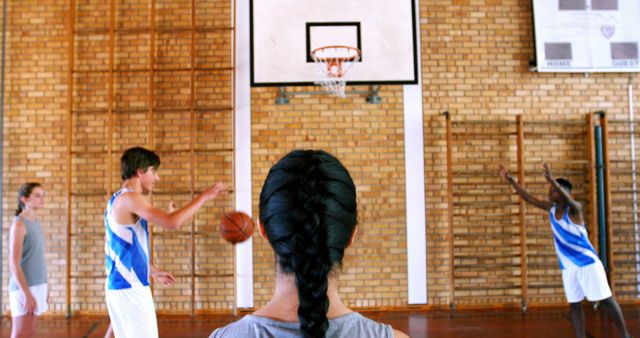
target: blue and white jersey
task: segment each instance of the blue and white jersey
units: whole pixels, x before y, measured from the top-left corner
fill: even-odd
[[[137,220],[135,224],[122,225],[117,223],[114,218],[111,211],[114,202],[121,194],[131,192],[131,190],[124,188],[114,193],[107,206],[104,218],[106,230],[105,243],[106,265],[107,280],[106,281],[106,289],[114,290],[131,288],[133,286],[149,286],[149,281],[150,268],[149,259],[149,241],[147,221],[141,218]]]
[[[559,261],[560,269],[564,269],[572,267],[583,267],[597,262],[599,258],[589,240],[587,232],[585,227],[572,222],[569,216],[569,207],[567,207],[561,220],[557,220],[555,216],[556,206],[554,205],[551,209],[549,214],[551,227],[554,237],[554,242],[556,251]]]

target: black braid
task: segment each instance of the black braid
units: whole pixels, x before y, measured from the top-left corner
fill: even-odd
[[[341,264],[344,253],[355,227],[357,217],[354,184],[347,171],[338,160],[326,152],[309,150],[291,152],[271,169],[263,187],[260,198],[260,218],[264,225],[269,240],[276,253],[278,262],[283,273],[294,273],[299,299],[298,317],[301,325],[301,331],[304,337],[324,337],[329,325],[326,315],[329,307],[329,301],[327,296],[328,276],[334,266]]]

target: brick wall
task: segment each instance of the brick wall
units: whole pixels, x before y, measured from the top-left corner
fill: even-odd
[[[450,300],[448,261],[451,253],[448,248],[447,194],[445,120],[441,113],[450,110],[454,120],[514,120],[513,115],[522,114],[525,121],[546,121],[567,120],[579,123],[584,120],[583,114],[605,109],[610,119],[626,119],[628,114],[627,86],[630,82],[636,88],[634,100],[638,102],[638,74],[545,74],[528,72],[529,62],[534,54],[531,9],[531,2],[526,0],[435,0],[421,2],[422,77],[424,89],[425,161],[426,188],[429,302],[433,304],[448,304]],[[539,125],[524,146],[525,151],[526,177],[532,192],[541,197],[545,197],[547,187],[540,175],[540,166],[543,159],[578,183],[581,189],[586,189],[585,164],[576,163],[584,159],[584,148],[586,141],[575,139],[577,125],[560,123],[555,127]],[[545,214],[527,207],[526,214],[529,273],[529,302],[541,304],[564,303],[558,267],[554,265],[553,248]],[[486,145],[492,145],[479,136],[476,143],[454,155],[458,162],[468,160],[482,161],[481,170],[488,172],[493,171],[498,161],[515,162],[515,139],[505,140],[498,147],[500,154],[494,158],[475,158],[478,150],[486,152]],[[477,298],[470,293],[467,298],[456,299],[464,304],[515,303],[520,294],[488,295],[486,289],[481,289]],[[499,182],[494,177],[486,177],[466,189],[486,191]],[[636,269],[627,264],[619,267],[628,279],[637,284]],[[455,285],[476,282],[477,273],[455,279]],[[621,140],[611,147],[628,155],[628,141]],[[577,191],[579,199],[586,201],[586,190]],[[489,284],[503,279],[495,278],[480,281]],[[625,295],[622,300],[634,300],[634,295]],[[472,130],[458,130],[462,135]],[[474,218],[463,217],[468,223]],[[500,132],[496,126],[492,132]],[[477,128],[470,124],[467,129]],[[628,202],[623,208],[630,209]],[[510,217],[504,223],[514,220]]]
[[[46,203],[47,207],[42,214],[44,228],[47,233],[47,251],[46,256],[51,285],[52,312],[64,310],[65,257],[66,253],[64,233],[59,231],[65,222],[65,204],[64,189],[66,185],[65,167],[66,163],[66,134],[59,132],[66,127],[66,80],[65,28],[66,6],[53,2],[43,5],[35,1],[8,2],[7,19],[6,69],[3,162],[3,200],[2,235],[3,251],[2,272],[3,312],[8,310],[8,231],[17,203],[16,193],[19,185],[26,181],[40,181],[47,191]]]
[[[632,178],[633,166],[631,158],[632,154],[631,143],[631,135],[636,149],[638,149],[638,126],[636,121],[632,126],[625,117],[609,121],[609,128],[608,137],[610,150],[611,186],[611,217],[612,222],[611,241],[611,246],[614,250],[608,264],[613,266],[614,271],[609,278],[613,281],[617,299],[632,301],[637,299],[639,278],[637,273],[640,269],[639,258],[637,254],[639,246],[637,234],[638,220],[634,215],[638,208],[637,183]]]
[[[153,198],[155,204],[164,208],[171,199],[182,206],[195,194],[216,180],[233,181],[230,94],[230,72],[220,68],[229,68],[231,59],[230,3],[226,1],[196,1],[196,24],[200,29],[194,36],[197,47],[194,51],[192,66],[191,35],[191,1],[157,1],[153,60],[154,76],[150,74],[150,9],[148,1],[116,1],[113,61],[113,85],[109,81],[109,27],[110,10],[108,1],[77,1],[77,12],[74,56],[71,167],[72,172],[70,205],[71,213],[71,310],[77,313],[104,312],[103,213],[109,193],[119,188],[119,157],[123,150],[134,145],[149,146],[157,150],[162,159],[161,182]],[[4,239],[7,244],[7,231],[16,188],[23,180],[42,180],[49,195],[43,219],[47,232],[48,259],[53,262],[49,270],[54,313],[64,313],[66,309],[66,218],[67,159],[66,132],[67,123],[68,19],[68,4],[41,4],[23,2],[9,6],[8,83],[5,143]],[[233,305],[233,252],[232,247],[217,235],[217,220],[223,211],[232,208],[232,195],[202,208],[199,214],[178,232],[170,234],[152,225],[154,264],[176,275],[177,285],[169,289],[155,288],[158,312],[191,312],[192,287],[195,291],[194,311],[227,311]],[[6,258],[3,262],[3,286],[9,282]],[[4,287],[3,311],[8,309],[8,295]],[[152,90],[156,99],[149,103],[148,95]],[[109,102],[111,85],[113,90],[111,107]],[[193,266],[196,278],[191,278]]]
[[[275,105],[274,100],[277,93],[277,88],[257,89],[252,90],[252,150],[254,203],[257,207],[262,183],[271,165],[292,149],[324,149],[337,156],[349,170],[357,186],[359,228],[355,243],[346,253],[343,270],[340,276],[340,286],[345,301],[352,306],[364,307],[383,306],[401,306],[407,302],[405,218],[403,113],[402,102],[402,92],[398,87],[382,87],[381,94],[383,103],[378,105],[367,104],[364,97],[344,99],[318,96],[295,96],[288,105]],[[262,304],[272,296],[274,271],[273,254],[268,242],[260,238],[255,240],[255,295],[257,305]]]
[[[65,313],[67,201],[71,204],[73,231],[86,235],[73,237],[73,273],[86,277],[72,279],[74,312],[104,312],[102,288],[101,219],[107,192],[119,186],[117,165],[120,152],[131,144],[152,145],[162,155],[161,182],[153,203],[163,207],[171,198],[180,204],[212,180],[232,181],[231,136],[231,116],[224,108],[230,98],[229,73],[202,70],[195,76],[193,99],[197,114],[191,114],[190,72],[178,69],[190,67],[190,33],[163,29],[190,26],[189,1],[157,1],[155,63],[158,70],[152,80],[144,69],[149,67],[148,1],[117,1],[116,26],[128,33],[116,34],[114,65],[120,70],[114,78],[113,130],[108,131],[109,84],[104,70],[108,65],[108,1],[79,1],[77,27],[85,32],[76,36],[74,91],[72,200],[66,200],[67,3],[26,1],[9,2],[4,142],[3,243],[8,243],[7,236],[18,185],[27,180],[40,180],[47,190],[47,205],[42,217],[47,233],[49,272],[52,291],[52,312]],[[494,176],[497,161],[509,162],[515,171],[514,115],[522,115],[525,122],[525,165],[528,188],[543,198],[547,188],[540,174],[540,162],[546,158],[554,168],[578,183],[577,197],[587,199],[583,114],[605,109],[612,120],[627,119],[627,84],[632,83],[636,89],[635,99],[638,103],[638,74],[540,74],[527,71],[534,51],[530,0],[433,0],[420,2],[424,120],[429,303],[440,307],[450,303],[449,258],[454,254],[455,302],[460,305],[515,304],[520,301],[519,230],[514,224],[517,198]],[[382,104],[368,105],[363,97],[294,96],[289,105],[275,105],[276,88],[252,88],[252,177],[255,207],[262,182],[271,164],[293,148],[323,148],[339,156],[357,182],[360,228],[354,247],[348,248],[339,288],[347,304],[356,307],[403,307],[407,302],[405,221],[403,107],[401,86],[381,86]],[[196,273],[216,276],[195,279],[197,311],[224,311],[232,307],[232,283],[226,275],[233,270],[231,248],[216,235],[216,215],[232,206],[232,196],[207,207],[193,220]],[[528,290],[530,303],[551,304],[564,302],[545,214],[526,207]],[[181,233],[169,235],[159,229],[154,239],[155,263],[179,276],[175,287],[155,290],[159,311],[177,313],[191,310],[191,229],[189,224]],[[229,31],[198,31],[195,64],[200,68],[222,67],[230,63]],[[263,305],[273,293],[274,258],[266,240],[254,237],[255,306]],[[454,127],[454,251],[448,246],[448,223],[445,109],[451,113]],[[633,206],[629,202],[627,164],[620,164],[616,185],[620,228],[614,243],[630,252],[634,247],[622,239],[632,228],[626,214]],[[227,1],[196,1],[196,24],[209,27],[226,25],[231,11]],[[623,301],[634,300],[635,266],[623,263],[633,256],[620,252],[616,273]],[[628,137],[621,133],[612,136],[612,156],[624,160],[629,152]],[[8,311],[8,248],[3,246],[3,312]],[[108,133],[113,135],[112,160],[107,159]],[[500,235],[467,237],[462,234],[500,232]],[[151,110],[146,96],[152,89],[156,98]],[[192,163],[188,148],[197,148]]]

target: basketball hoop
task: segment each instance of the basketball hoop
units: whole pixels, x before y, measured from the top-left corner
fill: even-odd
[[[318,73],[316,77],[315,84],[321,85],[326,91],[340,97],[345,97],[346,80],[345,76],[353,64],[360,59],[360,50],[354,47],[342,46],[326,46],[315,49],[311,52],[311,56],[318,66]]]

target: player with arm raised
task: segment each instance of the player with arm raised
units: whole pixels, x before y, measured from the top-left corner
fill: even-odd
[[[527,202],[541,209],[547,211],[554,239],[554,243],[562,274],[563,285],[566,297],[570,304],[571,316],[577,338],[584,338],[586,333],[585,326],[585,318],[582,306],[582,302],[585,297],[592,302],[600,301],[613,318],[622,338],[630,337],[625,325],[621,309],[613,297],[607,281],[605,270],[599,258],[589,240],[584,221],[582,205],[571,196],[572,185],[568,180],[561,178],[555,179],[546,161],[543,165],[543,175],[550,184],[549,189],[548,201],[540,200],[532,196],[515,180],[510,176],[506,168],[500,163],[499,168],[499,174],[510,186],[514,188],[517,194]]]

